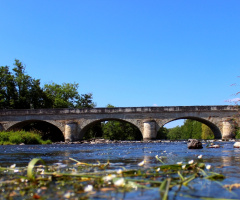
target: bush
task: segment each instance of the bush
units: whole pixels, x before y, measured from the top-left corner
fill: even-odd
[[[0,140],[1,142],[8,141],[9,140],[9,136],[8,132],[0,132]]]
[[[23,143],[28,144],[41,144],[41,136],[37,134],[33,133],[24,132],[23,134],[22,132]]]
[[[42,139],[42,144],[51,144],[53,142],[50,140],[43,141]]]
[[[16,134],[11,134],[9,137],[9,142],[13,144],[18,144],[23,143],[23,140],[20,135]]]
[[[11,131],[7,132],[0,132],[0,143],[1,145],[6,144],[22,144],[20,143],[29,144],[50,144],[53,143],[49,140],[44,141],[39,134],[30,132],[23,131],[19,131],[13,132],[15,131]]]

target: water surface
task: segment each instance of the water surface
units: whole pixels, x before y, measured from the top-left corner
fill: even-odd
[[[121,167],[125,167],[126,169],[137,168],[139,162],[145,160],[147,164],[143,167],[153,167],[159,165],[155,157],[156,155],[161,156],[163,161],[168,164],[175,164],[178,162],[188,163],[189,160],[197,161],[199,155],[203,155],[200,161],[212,166],[211,170],[225,175],[227,177],[219,184],[223,185],[236,183],[240,183],[240,149],[233,148],[234,142],[214,142],[222,147],[218,148],[206,148],[207,143],[203,144],[204,149],[188,149],[186,142],[182,141],[180,142],[146,142],[102,144],[64,144],[42,145],[12,145],[0,146],[0,166],[6,167],[15,164],[18,166],[26,166],[31,159],[40,157],[49,165],[55,163],[74,164],[74,162],[68,158],[73,158],[81,162],[96,163],[99,161],[103,163],[109,160],[111,164],[111,168],[119,169]],[[212,197],[240,199],[240,193],[238,188],[230,196],[228,191],[222,189],[222,187],[213,186],[211,182],[200,183],[201,190],[197,191],[193,191],[191,195],[202,195],[202,191],[205,191],[207,196]],[[124,198],[119,194],[113,198],[134,199],[137,195],[138,199],[147,199],[150,197],[159,198],[159,193],[157,189],[155,190],[147,191],[138,191],[127,193]],[[186,197],[175,197],[172,199],[186,199]],[[109,198],[112,198],[109,193]]]

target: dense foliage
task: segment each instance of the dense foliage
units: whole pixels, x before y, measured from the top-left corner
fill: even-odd
[[[7,132],[3,131],[1,132],[0,133],[0,145],[13,144],[22,144],[20,143],[29,144],[49,144],[52,142],[49,140],[45,140],[47,141],[42,140],[41,136],[39,134],[30,132],[22,131],[13,131]]]
[[[54,83],[49,84],[45,84],[42,88],[40,84],[40,79],[35,79],[26,74],[24,65],[19,60],[15,60],[13,72],[10,71],[8,66],[0,66],[0,109],[18,109],[57,108],[91,108],[96,105],[92,102],[92,93],[79,95],[78,91],[78,84],[74,83],[64,83],[61,85]]]
[[[113,120],[107,120],[109,121],[104,121],[96,123],[88,130],[84,136],[84,139],[97,138],[101,138],[113,140],[140,140],[142,139],[142,135],[139,129],[135,126],[125,121]],[[114,106],[110,104],[108,104],[107,107],[110,108],[114,108]]]
[[[202,127],[202,139],[213,139],[214,137],[214,135],[210,128],[206,125],[204,124],[203,123],[201,129]]]
[[[188,119],[186,120],[185,120],[183,125],[181,126],[177,126],[173,128],[168,129],[164,127],[161,128],[158,132],[157,138],[160,139],[164,139],[177,140],[193,138],[194,139],[214,139],[214,135],[210,128],[204,124],[195,120]]]
[[[109,121],[103,124],[103,137],[109,139],[128,140],[140,140],[142,139],[141,134],[137,127],[134,126],[129,123],[124,122],[120,121]]]
[[[84,136],[84,139],[99,138],[101,138],[113,140],[140,140],[142,139],[142,135],[139,129],[133,125],[124,121],[110,120],[111,121],[106,121],[98,123],[97,123],[90,128]]]

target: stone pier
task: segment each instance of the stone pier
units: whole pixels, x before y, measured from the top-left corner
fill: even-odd
[[[227,121],[223,121],[222,124],[222,139],[230,139],[235,138],[235,129],[236,125],[233,120],[225,120]]]
[[[69,124],[68,122],[65,126],[65,130],[64,137],[66,142],[75,141],[77,140],[78,132],[77,134],[78,126],[77,128],[77,123],[71,122]]]
[[[155,139],[157,135],[156,124],[155,120],[144,120],[143,123],[143,128],[144,126],[143,133],[143,140],[150,140]]]

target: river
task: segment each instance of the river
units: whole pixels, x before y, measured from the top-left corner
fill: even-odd
[[[233,148],[234,141],[230,142],[215,141],[214,143],[220,145],[220,148],[207,148],[207,143],[203,143],[203,149],[187,149],[187,141],[169,142],[136,142],[132,143],[126,142],[121,143],[99,144],[63,144],[41,145],[5,145],[0,146],[0,167],[6,167],[15,164],[18,166],[26,166],[31,159],[40,157],[49,165],[56,163],[71,164],[75,163],[68,158],[73,158],[81,162],[94,163],[98,161],[104,163],[109,160],[112,168],[119,169],[119,167],[124,167],[127,169],[132,169],[138,167],[138,163],[144,160],[146,161],[145,167],[153,167],[159,165],[155,157],[157,155],[163,159],[164,163],[171,164],[175,164],[178,162],[188,163],[191,159],[195,161],[199,160],[198,156],[202,155],[201,161],[212,166],[211,170],[224,175],[227,177],[221,182],[221,185],[240,183],[240,149]],[[239,189],[234,190],[234,195],[220,188],[213,186],[209,187],[206,187],[207,196],[213,197],[224,198],[240,199],[240,193]],[[151,195],[155,196],[158,200],[158,195],[149,191],[145,191],[145,194],[141,195],[137,193],[134,195],[140,195],[139,199],[149,199]],[[127,199],[131,197],[131,192],[129,197],[121,197],[121,199]],[[187,199],[179,197],[175,199]]]

